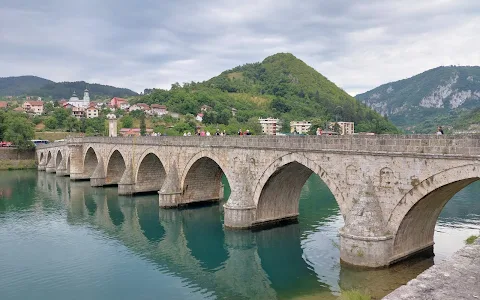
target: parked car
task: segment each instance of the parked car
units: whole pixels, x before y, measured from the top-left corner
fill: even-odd
[[[0,142],[0,147],[11,147],[14,145],[10,142],[9,142],[4,141]]]

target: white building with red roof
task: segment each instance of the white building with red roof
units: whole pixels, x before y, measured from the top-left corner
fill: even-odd
[[[22,106],[25,112],[31,112],[35,114],[36,115],[40,115],[43,113],[44,107],[44,102],[42,101],[32,101],[28,100],[30,101],[25,101]]]

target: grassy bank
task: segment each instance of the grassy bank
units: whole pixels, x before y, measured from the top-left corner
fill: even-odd
[[[35,160],[0,160],[0,170],[12,170],[31,169],[35,169],[36,165]]]

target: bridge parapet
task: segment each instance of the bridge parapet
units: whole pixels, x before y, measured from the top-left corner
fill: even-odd
[[[241,136],[179,137],[162,136],[158,137],[138,137],[134,138],[116,137],[96,137],[74,138],[64,142],[42,145],[41,149],[56,146],[61,146],[67,143],[93,143],[108,144],[166,146],[197,147],[202,148],[242,148],[299,151],[331,151],[348,152],[385,153],[415,155],[473,156],[480,156],[480,135],[372,135],[352,135],[350,136]]]

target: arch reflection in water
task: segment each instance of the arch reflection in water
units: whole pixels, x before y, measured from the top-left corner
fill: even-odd
[[[158,208],[158,200],[156,196],[124,197],[116,195],[116,188],[99,189],[91,188],[88,182],[71,182],[67,179],[44,173],[33,173],[37,188],[24,195],[30,199],[29,205],[19,207],[45,207],[52,200],[67,208],[67,223],[80,230],[95,230],[97,236],[115,243],[115,249],[126,248],[129,255],[144,259],[146,264],[145,272],[153,266],[159,274],[181,278],[186,286],[201,291],[208,297],[244,299],[288,299],[312,294],[321,299],[335,299],[335,293],[341,288],[357,288],[370,290],[374,296],[382,296],[415,276],[431,264],[431,260],[421,260],[415,263],[398,265],[390,269],[368,272],[348,269],[338,264],[338,249],[334,246],[338,240],[337,231],[343,222],[336,203],[318,177],[309,178],[300,195],[299,222],[288,226],[255,232],[245,231],[223,231],[221,221],[222,217],[221,204],[181,210],[166,210]],[[466,208],[469,202],[475,201],[478,190],[465,188]],[[5,210],[17,205],[0,201]],[[23,190],[19,183],[14,189]],[[178,288],[180,293],[185,286]],[[112,256],[120,253],[113,251]],[[139,280],[146,280],[139,275]],[[451,203],[461,203],[455,200]]]

